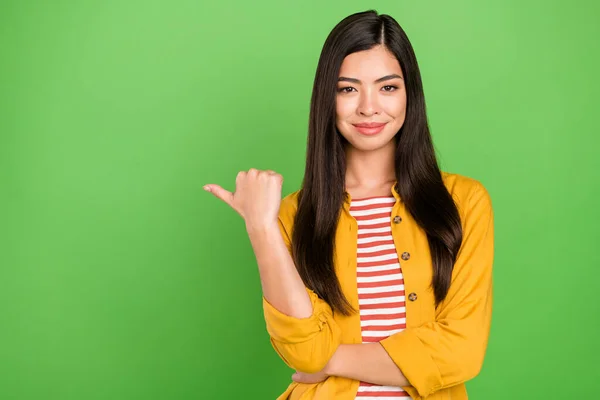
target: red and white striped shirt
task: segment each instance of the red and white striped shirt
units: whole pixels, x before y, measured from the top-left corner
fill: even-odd
[[[396,199],[392,196],[378,196],[359,199],[353,199],[350,206],[350,213],[356,220],[358,224],[357,263],[357,284],[362,337],[362,343],[378,342],[391,335],[406,329],[406,315],[404,285],[402,270],[398,258],[391,231],[391,212]],[[397,400],[401,399],[406,400],[412,399],[402,388],[394,386],[384,386],[361,382],[356,396],[356,400]]]

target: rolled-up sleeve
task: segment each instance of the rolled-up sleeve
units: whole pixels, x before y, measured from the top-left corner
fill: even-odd
[[[420,396],[425,397],[436,391],[462,383],[476,376],[481,369],[487,346],[491,322],[492,306],[492,269],[494,249],[494,241],[493,214],[491,201],[487,190],[478,182],[468,201],[463,223],[463,242],[454,267],[452,281],[446,298],[439,306],[436,313],[436,321],[417,327],[410,328],[384,339],[380,343],[403,373],[412,386],[405,389],[414,397]]]
[[[307,318],[294,318],[282,313],[275,308],[263,297],[263,306],[266,323],[271,342],[274,348],[287,365],[302,372],[313,373],[322,370],[330,359],[339,345],[341,337],[340,329],[334,320],[330,306],[309,289],[307,289],[313,306],[313,314]]]
[[[313,291],[306,288],[312,304],[313,311],[311,316],[307,318],[295,318],[281,312],[272,305],[263,297],[262,301],[266,325],[272,346],[285,363],[291,368],[308,373],[313,373],[321,371],[331,358],[339,345],[341,340],[341,331],[334,319],[331,307]],[[291,228],[293,221],[293,210],[292,195],[283,200],[280,208],[279,225],[283,238],[291,255]]]

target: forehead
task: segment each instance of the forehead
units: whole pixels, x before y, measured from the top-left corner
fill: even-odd
[[[346,56],[342,63],[339,74],[341,76],[355,78],[362,80],[374,80],[386,75],[393,74],[397,74],[403,76],[399,62],[394,55],[383,46],[377,46],[371,49],[350,54]]]

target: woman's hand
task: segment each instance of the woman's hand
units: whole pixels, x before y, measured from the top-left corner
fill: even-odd
[[[299,383],[303,383],[310,384],[319,383],[324,381],[330,376],[323,370],[316,373],[310,374],[302,372],[296,371],[292,376],[292,380]]]
[[[210,192],[218,198],[222,200],[236,211],[245,220],[247,228],[255,229],[259,229],[271,226],[277,223],[278,214],[281,201],[281,196],[283,177],[272,170],[262,171],[252,168],[247,171],[243,171],[239,172],[236,178],[236,185],[235,192],[232,193],[215,184],[204,185],[204,189]]]
[[[334,375],[332,372],[332,360],[330,360],[322,370],[318,372],[314,373],[308,373],[297,371],[292,375],[292,380],[299,383],[303,383],[310,384],[319,383],[325,381],[329,376]]]

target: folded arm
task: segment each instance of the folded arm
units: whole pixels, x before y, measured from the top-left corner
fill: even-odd
[[[463,225],[463,242],[454,267],[452,281],[446,298],[436,310],[436,320],[417,327],[408,328],[375,344],[340,345],[340,330],[333,318],[331,308],[311,291],[307,289],[312,307],[312,314],[306,318],[296,318],[281,311],[264,299],[265,317],[273,346],[290,367],[302,372],[315,373],[324,370],[327,374],[383,385],[401,386],[414,398],[425,397],[436,391],[462,383],[476,376],[481,369],[487,345],[491,321],[492,301],[492,269],[494,246],[493,214],[490,197],[485,189],[479,183],[467,202]],[[289,240],[286,231],[282,229],[289,250]]]
[[[453,279],[446,299],[438,308],[436,321],[402,331],[387,338],[378,343],[340,345],[323,371],[325,375],[331,375],[368,382],[373,384],[402,387],[414,398],[425,397],[438,390],[459,384],[476,376],[481,369],[487,345],[491,320],[493,243],[493,215],[489,196],[483,187],[479,187],[470,198],[464,224],[464,240],[453,271]]]
[[[378,343],[366,343],[364,344],[341,344],[338,348],[325,368],[324,373],[329,376],[338,376],[379,385],[405,387],[410,385],[407,379],[382,346]]]

